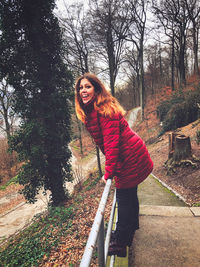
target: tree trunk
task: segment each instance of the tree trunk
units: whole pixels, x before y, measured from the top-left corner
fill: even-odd
[[[140,75],[141,73],[140,78],[140,104],[142,111],[142,120],[144,120],[144,102],[145,92],[144,77],[144,69],[143,54],[143,41],[142,39],[140,46]]]
[[[97,159],[99,174],[101,178],[103,174],[102,173],[101,164],[100,157],[99,148],[96,146],[96,151]]]
[[[187,158],[191,157],[191,145],[190,138],[189,136],[181,135],[177,135],[175,139],[175,149],[173,155],[173,156],[174,161],[179,161],[185,159],[189,159]]]
[[[110,83],[110,87],[112,95],[115,96],[115,91],[114,87],[115,81],[114,75],[115,71],[115,62],[114,47],[114,43],[112,33],[112,25],[110,16],[109,15],[108,22],[108,29],[106,34],[107,50],[108,59],[109,65],[109,69]],[[110,11],[109,12],[110,14]]]
[[[187,159],[191,157],[191,146],[190,137],[188,136],[178,134],[174,133],[170,133],[169,136],[169,150],[168,159],[173,159],[173,161],[178,162],[184,159]]]
[[[53,175],[49,177],[49,188],[48,188],[51,192],[51,196],[50,201],[53,206],[58,206],[62,205],[62,203],[68,200],[68,197],[63,186],[63,182],[59,175],[60,174],[56,174],[55,176]],[[55,177],[59,178],[55,180]]]
[[[195,26],[195,23],[193,22],[193,45],[194,61],[194,73],[198,75],[198,76],[200,75],[199,71],[198,60],[198,31]]]
[[[80,150],[82,156],[83,155],[83,151],[82,136],[82,130],[81,123],[77,117],[76,115],[76,119],[78,128],[79,131],[78,136],[80,146]]]
[[[175,57],[175,53],[174,42],[174,35],[173,33],[172,42],[172,47],[171,62],[171,83],[172,91],[173,91],[175,90],[174,79],[175,63],[174,65],[175,59],[174,61]]]

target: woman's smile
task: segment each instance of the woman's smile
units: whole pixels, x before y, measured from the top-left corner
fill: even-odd
[[[85,78],[81,80],[79,89],[79,93],[83,103],[85,104],[89,102],[93,97],[95,93],[94,87],[90,82],[90,81]]]

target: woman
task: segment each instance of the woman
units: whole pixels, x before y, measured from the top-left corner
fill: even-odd
[[[116,197],[118,205],[118,220],[116,230],[111,236],[111,238],[108,255],[116,255],[122,257],[126,257],[126,246],[131,246],[134,233],[139,227],[139,206],[137,194],[137,185],[143,181],[151,172],[153,168],[153,164],[145,145],[141,138],[131,129],[123,116],[125,112],[118,102],[105,88],[101,81],[93,74],[86,73],[78,78],[75,87],[76,94],[75,99],[75,104],[77,116],[84,124],[96,143],[104,154],[106,159],[105,166],[105,173],[102,179],[106,182],[109,179],[115,178],[116,193]]]

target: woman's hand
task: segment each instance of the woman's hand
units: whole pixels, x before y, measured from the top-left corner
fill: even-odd
[[[102,181],[106,184],[107,181],[104,179],[104,175],[102,178]]]

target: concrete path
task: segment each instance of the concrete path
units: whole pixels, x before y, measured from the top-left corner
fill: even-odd
[[[200,267],[200,216],[200,208],[176,207],[144,206],[146,207],[141,207],[140,228],[135,235],[133,244],[129,252],[129,267],[146,267],[144,266],[153,267]]]
[[[38,200],[35,204],[31,204],[23,202],[15,207],[11,210],[6,213],[0,215],[0,243],[9,237],[21,230],[28,225],[32,221],[33,217],[39,213],[43,212],[47,209],[47,205],[48,201],[47,197],[40,194],[38,198]]]
[[[148,185],[157,183],[154,179],[148,178],[139,188],[139,197],[142,204],[140,207],[140,229],[136,233],[134,238],[132,247],[129,250],[129,261],[128,265],[120,264],[120,259],[115,266],[144,267],[200,267],[200,207],[186,207],[183,202],[179,200],[164,189],[164,191],[168,194],[168,201],[165,195],[161,193],[163,190],[159,191],[153,187],[153,192],[151,186],[146,186]],[[161,186],[157,184],[156,186]]]
[[[138,196],[140,205],[147,205],[166,206],[186,206],[186,204],[176,196],[177,194],[175,191],[176,195],[169,190],[165,187],[156,179],[155,179],[153,175],[151,175],[141,183],[138,188]]]
[[[141,107],[136,107],[138,108],[134,108],[127,119],[128,123],[131,128],[133,127],[137,118],[138,112],[141,111]]]

